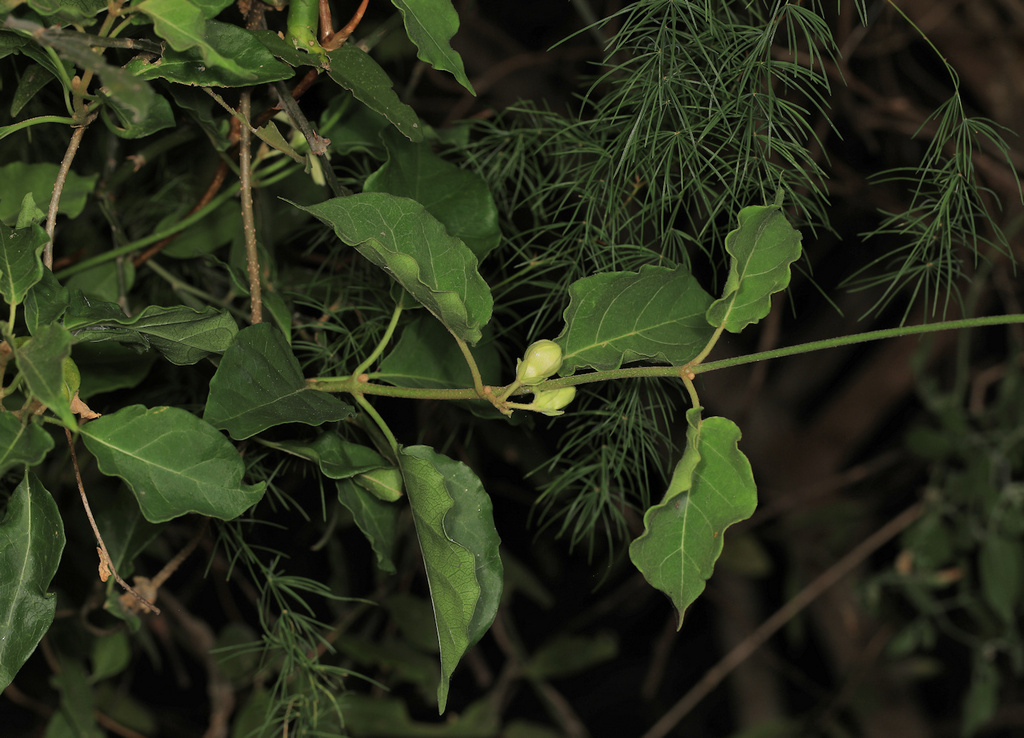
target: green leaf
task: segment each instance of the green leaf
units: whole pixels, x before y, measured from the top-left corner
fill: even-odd
[[[129,347],[112,342],[93,343],[78,343],[74,348],[74,359],[79,368],[82,382],[79,391],[79,397],[87,402],[91,396],[119,389],[135,387],[141,383],[157,360],[157,356],[153,354],[139,356],[138,352]]]
[[[252,32],[234,25],[201,18],[198,8],[184,8],[179,6],[192,5],[186,0],[146,0],[138,9],[145,11],[154,2],[157,13],[165,13],[182,24],[171,33],[178,45],[174,45],[155,61],[139,58],[128,64],[127,69],[142,79],[148,80],[158,78],[182,84],[219,87],[240,87],[289,79],[294,73],[291,67],[278,61],[256,37]],[[198,42],[193,34],[195,27],[202,27],[201,38]],[[157,30],[167,27],[156,23]]]
[[[458,16],[449,0],[391,0],[402,14],[408,37],[419,49],[418,58],[437,69],[450,72],[466,89],[475,94],[473,87],[466,75],[461,57],[450,45],[450,40],[458,30],[459,24]]]
[[[11,98],[10,116],[15,119],[27,103],[47,84],[54,79],[52,74],[39,64],[30,64],[25,69]]]
[[[91,658],[92,670],[90,678],[92,684],[123,672],[129,665],[131,658],[131,645],[127,633],[123,630],[118,630],[100,636],[93,641]]]
[[[61,418],[66,427],[74,428],[77,424],[76,419],[70,408],[70,397],[65,390],[63,370],[63,361],[70,355],[71,337],[68,331],[60,324],[50,324],[41,328],[27,341],[16,350],[16,359],[19,370],[24,377],[31,395]]]
[[[980,648],[975,653],[970,685],[964,698],[961,734],[965,738],[972,736],[993,718],[999,705],[999,695],[1001,680],[998,668]]]
[[[1004,622],[1012,624],[1018,621],[1016,615],[1024,590],[1024,547],[1020,540],[1006,537],[997,533],[988,533],[982,543],[979,556],[979,572],[981,588],[985,599]]]
[[[713,332],[703,317],[712,299],[684,267],[643,266],[639,272],[613,272],[582,278],[569,286],[570,303],[564,314],[566,326],[556,340],[563,348],[563,362],[559,374],[568,376],[584,366],[599,370],[616,369],[626,363],[645,360],[681,365],[696,357],[707,344]]]
[[[397,533],[400,510],[398,506],[384,502],[347,479],[337,483],[338,499],[341,504],[350,511],[357,526],[370,543],[376,556],[378,565],[381,570],[390,573],[395,573],[396,569],[392,559],[392,554]]]
[[[383,193],[363,193],[347,197],[337,198],[307,207],[297,206],[331,226],[342,241],[353,246],[369,260],[386,271],[418,301],[434,314],[455,335],[473,345],[481,338],[481,329],[490,320],[493,302],[489,288],[478,272],[476,256],[459,240],[447,234],[443,226],[417,202]]]
[[[10,469],[19,465],[34,466],[42,461],[45,456],[55,445],[52,436],[35,423],[24,424],[10,412],[0,413],[0,477]]]
[[[398,456],[425,566],[439,639],[441,667],[441,679],[438,689],[439,712],[443,712],[446,704],[450,678],[464,651],[484,634],[493,620],[501,594],[502,572],[498,549],[499,539],[494,528],[490,501],[476,477],[468,467],[445,457],[424,446],[404,448]]]
[[[171,362],[178,365],[191,365],[211,355],[225,353],[238,331],[234,318],[227,312],[208,307],[201,311],[183,306],[166,307],[151,305],[132,317],[126,316],[117,305],[107,302],[92,303],[76,292],[65,319],[65,325],[72,333],[76,342],[92,342],[111,341],[157,349]]]
[[[403,480],[401,472],[396,466],[385,466],[359,474],[353,480],[356,484],[383,501],[389,503],[395,502],[403,496]]]
[[[215,427],[224,430],[237,440],[248,438],[272,426],[294,422],[315,426],[349,417],[354,413],[352,407],[327,393],[307,388],[298,362],[280,331],[269,324],[262,323],[242,329],[228,349],[210,383],[210,392],[203,415],[204,419]]]
[[[676,468],[664,500],[648,509],[644,516],[644,532],[629,547],[630,558],[651,585],[667,594],[679,612],[680,629],[685,610],[702,592],[722,549],[725,528],[753,515],[756,504],[756,489],[749,463],[737,446],[741,434],[733,422],[721,417],[701,418],[701,408],[693,408],[687,412],[687,448]]]
[[[34,475],[28,472],[8,501],[6,514],[0,526],[0,635],[0,690],[5,689],[31,654],[52,623],[56,609],[56,597],[46,592],[59,564],[65,541],[62,520],[54,500]]]
[[[329,77],[342,87],[350,91],[356,99],[391,122],[403,135],[413,141],[423,140],[423,132],[417,115],[413,109],[401,101],[392,88],[391,78],[368,54],[352,44],[346,44],[327,54],[330,64],[328,71]]]
[[[42,16],[52,16],[67,22],[83,23],[89,26],[89,20],[98,13],[108,8],[107,0],[29,0],[28,5]]]
[[[140,405],[133,405],[91,421],[82,427],[81,434],[87,447],[96,458],[100,469],[105,475],[121,477],[132,490],[146,519],[152,522],[162,522],[192,512],[226,520],[237,517],[261,499],[265,489],[264,481],[254,485],[243,485],[244,464],[235,447],[208,423],[179,408],[163,407],[148,409]]]
[[[745,207],[738,215],[739,227],[728,234],[725,241],[726,249],[731,256],[730,269],[721,297],[707,309],[707,322],[714,327],[724,326],[726,330],[735,333],[767,316],[771,306],[771,295],[786,288],[790,280],[790,265],[799,258],[801,251],[801,235],[789,223],[779,205]]]
[[[386,163],[365,180],[363,192],[383,192],[416,200],[444,225],[449,234],[462,240],[480,261],[497,246],[501,238],[496,204],[484,181],[476,173],[463,169],[439,157],[428,142],[413,143],[389,129],[382,134],[389,155]]]
[[[56,322],[63,316],[69,305],[69,294],[67,289],[63,287],[49,269],[43,269],[42,278],[28,292],[24,300],[25,312],[25,319],[29,332],[33,334],[50,323]]]
[[[174,115],[168,100],[157,94],[140,93],[144,104],[139,104],[133,93],[149,87],[138,83],[128,92],[123,92],[119,95],[108,94],[109,88],[101,88],[99,95],[107,104],[101,109],[106,125],[119,137],[127,139],[136,139],[145,137],[164,129],[175,127]],[[117,120],[116,125],[107,112],[112,111]]]
[[[473,386],[473,379],[468,366],[458,346],[440,322],[429,316],[422,316],[415,319],[403,328],[398,341],[381,363],[379,372],[371,374],[373,379],[402,387],[442,389],[447,388],[465,388]],[[487,343],[474,348],[474,357],[485,382],[500,383],[500,358],[493,344]],[[474,403],[493,407],[489,402]]]
[[[9,305],[15,305],[23,302],[28,291],[42,279],[44,269],[40,255],[49,239],[45,231],[39,225],[33,225],[27,228],[12,230],[0,222],[0,292]]]
[[[344,715],[346,728],[354,736],[371,736],[378,738],[486,738],[502,734],[499,716],[490,700],[482,699],[470,705],[458,714],[449,716],[443,724],[416,721],[409,715],[406,699],[360,694],[353,690],[338,696],[338,704]]]

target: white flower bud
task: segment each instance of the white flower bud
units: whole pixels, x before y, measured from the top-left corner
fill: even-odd
[[[538,340],[529,346],[523,359],[517,362],[516,378],[522,385],[536,385],[555,374],[562,364],[562,348],[552,340]]]
[[[532,409],[549,416],[557,416],[563,414],[562,409],[568,405],[574,398],[576,393],[576,387],[567,387],[559,389],[543,391],[535,393],[534,400],[531,404]]]

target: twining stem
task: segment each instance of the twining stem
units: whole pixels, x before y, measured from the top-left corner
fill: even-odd
[[[62,193],[68,174],[90,120],[82,120],[81,126],[75,128],[56,177],[49,205],[45,228],[48,238],[42,257],[44,266],[48,269],[52,269],[53,257],[53,244],[57,214]]]
[[[126,592],[131,593],[145,610],[160,615],[160,609],[141,595],[118,574],[93,516],[85,491],[79,467],[73,438],[70,429],[64,428],[68,442],[74,471],[83,506],[95,536],[100,556],[100,569],[108,571]]]
[[[244,122],[240,129],[240,145],[239,150],[241,198],[241,211],[245,241],[250,295],[251,315],[251,323],[255,325],[262,322],[261,278],[252,197],[251,146],[250,120],[251,116],[251,90],[247,89],[241,93],[239,110]]]
[[[589,383],[628,378],[681,378],[683,371],[695,375],[761,361],[862,343],[943,331],[1024,323],[1024,314],[989,316],[936,323],[879,330],[827,339],[696,365],[691,363],[684,366],[646,366],[600,371],[552,380],[508,393],[514,395],[557,389]],[[477,389],[438,389],[397,387],[366,382],[354,383],[347,377],[331,378],[323,377],[306,380],[307,386],[327,392],[357,392],[361,394],[423,399],[457,400],[488,399]],[[493,391],[496,397],[501,397],[508,387],[495,387]]]
[[[393,335],[403,310],[400,303],[395,306],[390,322],[383,336],[369,356],[354,370],[351,376],[355,379],[368,369],[373,363],[383,352]]]

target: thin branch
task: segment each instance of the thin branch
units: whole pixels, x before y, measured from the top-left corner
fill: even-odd
[[[252,197],[251,154],[251,90],[242,91],[239,111],[243,119],[240,135],[239,159],[240,163],[241,203],[241,210],[245,240],[251,307],[251,323],[254,325],[262,322],[261,280]]]
[[[94,518],[85,491],[77,459],[74,443],[70,429],[64,428],[68,442],[74,471],[83,506],[97,541],[100,558],[100,568],[101,574],[105,570],[129,593],[133,595],[144,609],[158,615],[162,612],[151,602],[142,596],[117,573]]]
[[[340,197],[353,194],[349,189],[343,186],[337,178],[330,163],[329,146],[330,140],[322,137],[317,134],[288,89],[282,82],[276,82],[274,87],[282,107],[305,138],[310,148],[310,152],[319,158],[326,182],[335,196]]]
[[[755,652],[804,608],[850,573],[876,551],[900,533],[919,517],[924,507],[922,503],[918,503],[903,511],[862,542],[803,589],[713,666],[642,738],[662,738],[670,733],[680,721],[702,700],[707,696],[733,671]]]
[[[48,238],[43,254],[43,264],[48,269],[52,269],[53,257],[53,244],[57,214],[62,193],[68,174],[89,122],[92,119],[87,119],[83,124],[75,128],[60,166],[54,185],[50,201],[45,228]]]

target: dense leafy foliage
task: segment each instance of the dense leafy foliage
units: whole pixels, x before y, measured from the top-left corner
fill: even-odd
[[[471,96],[477,91],[453,40],[460,22],[451,0],[399,0],[360,10],[336,32],[327,2],[250,3],[225,0],[24,1],[1,4],[0,61],[13,84],[0,140],[0,294],[8,309],[0,326],[0,455],[5,513],[0,522],[0,687],[22,705],[40,704],[26,694],[50,689],[56,708],[39,711],[48,735],[150,734],[267,735],[553,735],[550,728],[506,710],[513,683],[530,684],[565,733],[586,734],[549,681],[593,669],[616,656],[617,638],[582,626],[560,629],[530,653],[513,633],[512,601],[550,604],[539,559],[527,562],[507,489],[538,490],[539,536],[551,531],[588,551],[586,566],[600,578],[626,568],[670,601],[677,630],[729,548],[727,529],[752,517],[759,497],[737,419],[712,414],[702,379],[717,369],[826,348],[945,329],[1024,322],[1009,310],[975,320],[981,279],[959,294],[967,263],[980,273],[1006,263],[1010,248],[975,160],[1005,169],[1012,158],[996,124],[965,112],[956,72],[937,54],[953,90],[929,115],[931,140],[915,162],[873,173],[874,182],[910,182],[904,208],[877,216],[871,236],[902,238],[841,276],[873,294],[867,313],[905,301],[904,315],[937,320],[962,307],[963,319],[736,356],[764,320],[777,329],[782,297],[810,261],[804,249],[831,230],[823,137],[838,132],[828,104],[843,61],[822,3],[638,0],[588,28],[606,43],[590,89],[564,113],[525,102],[482,121],[432,126],[399,82],[406,62]],[[1024,663],[1019,621],[1024,591],[1018,427],[1020,366],[1009,367],[997,411],[965,412],[966,347],[953,392],[921,376],[923,404],[935,415],[910,434],[910,447],[931,462],[933,500],[879,533],[869,553],[908,529],[898,567],[871,582],[917,608],[899,646],[906,655],[948,633],[968,631],[973,671],[962,722],[969,734],[993,716],[1003,675]],[[177,726],[144,682],[171,624],[198,667],[205,697]],[[932,578],[953,568],[968,571],[955,626]],[[657,715],[649,736],[665,735],[691,706]],[[871,25],[864,3],[842,3],[845,21]],[[483,654],[497,646],[507,660],[495,679]],[[893,2],[893,17],[917,29]]]

